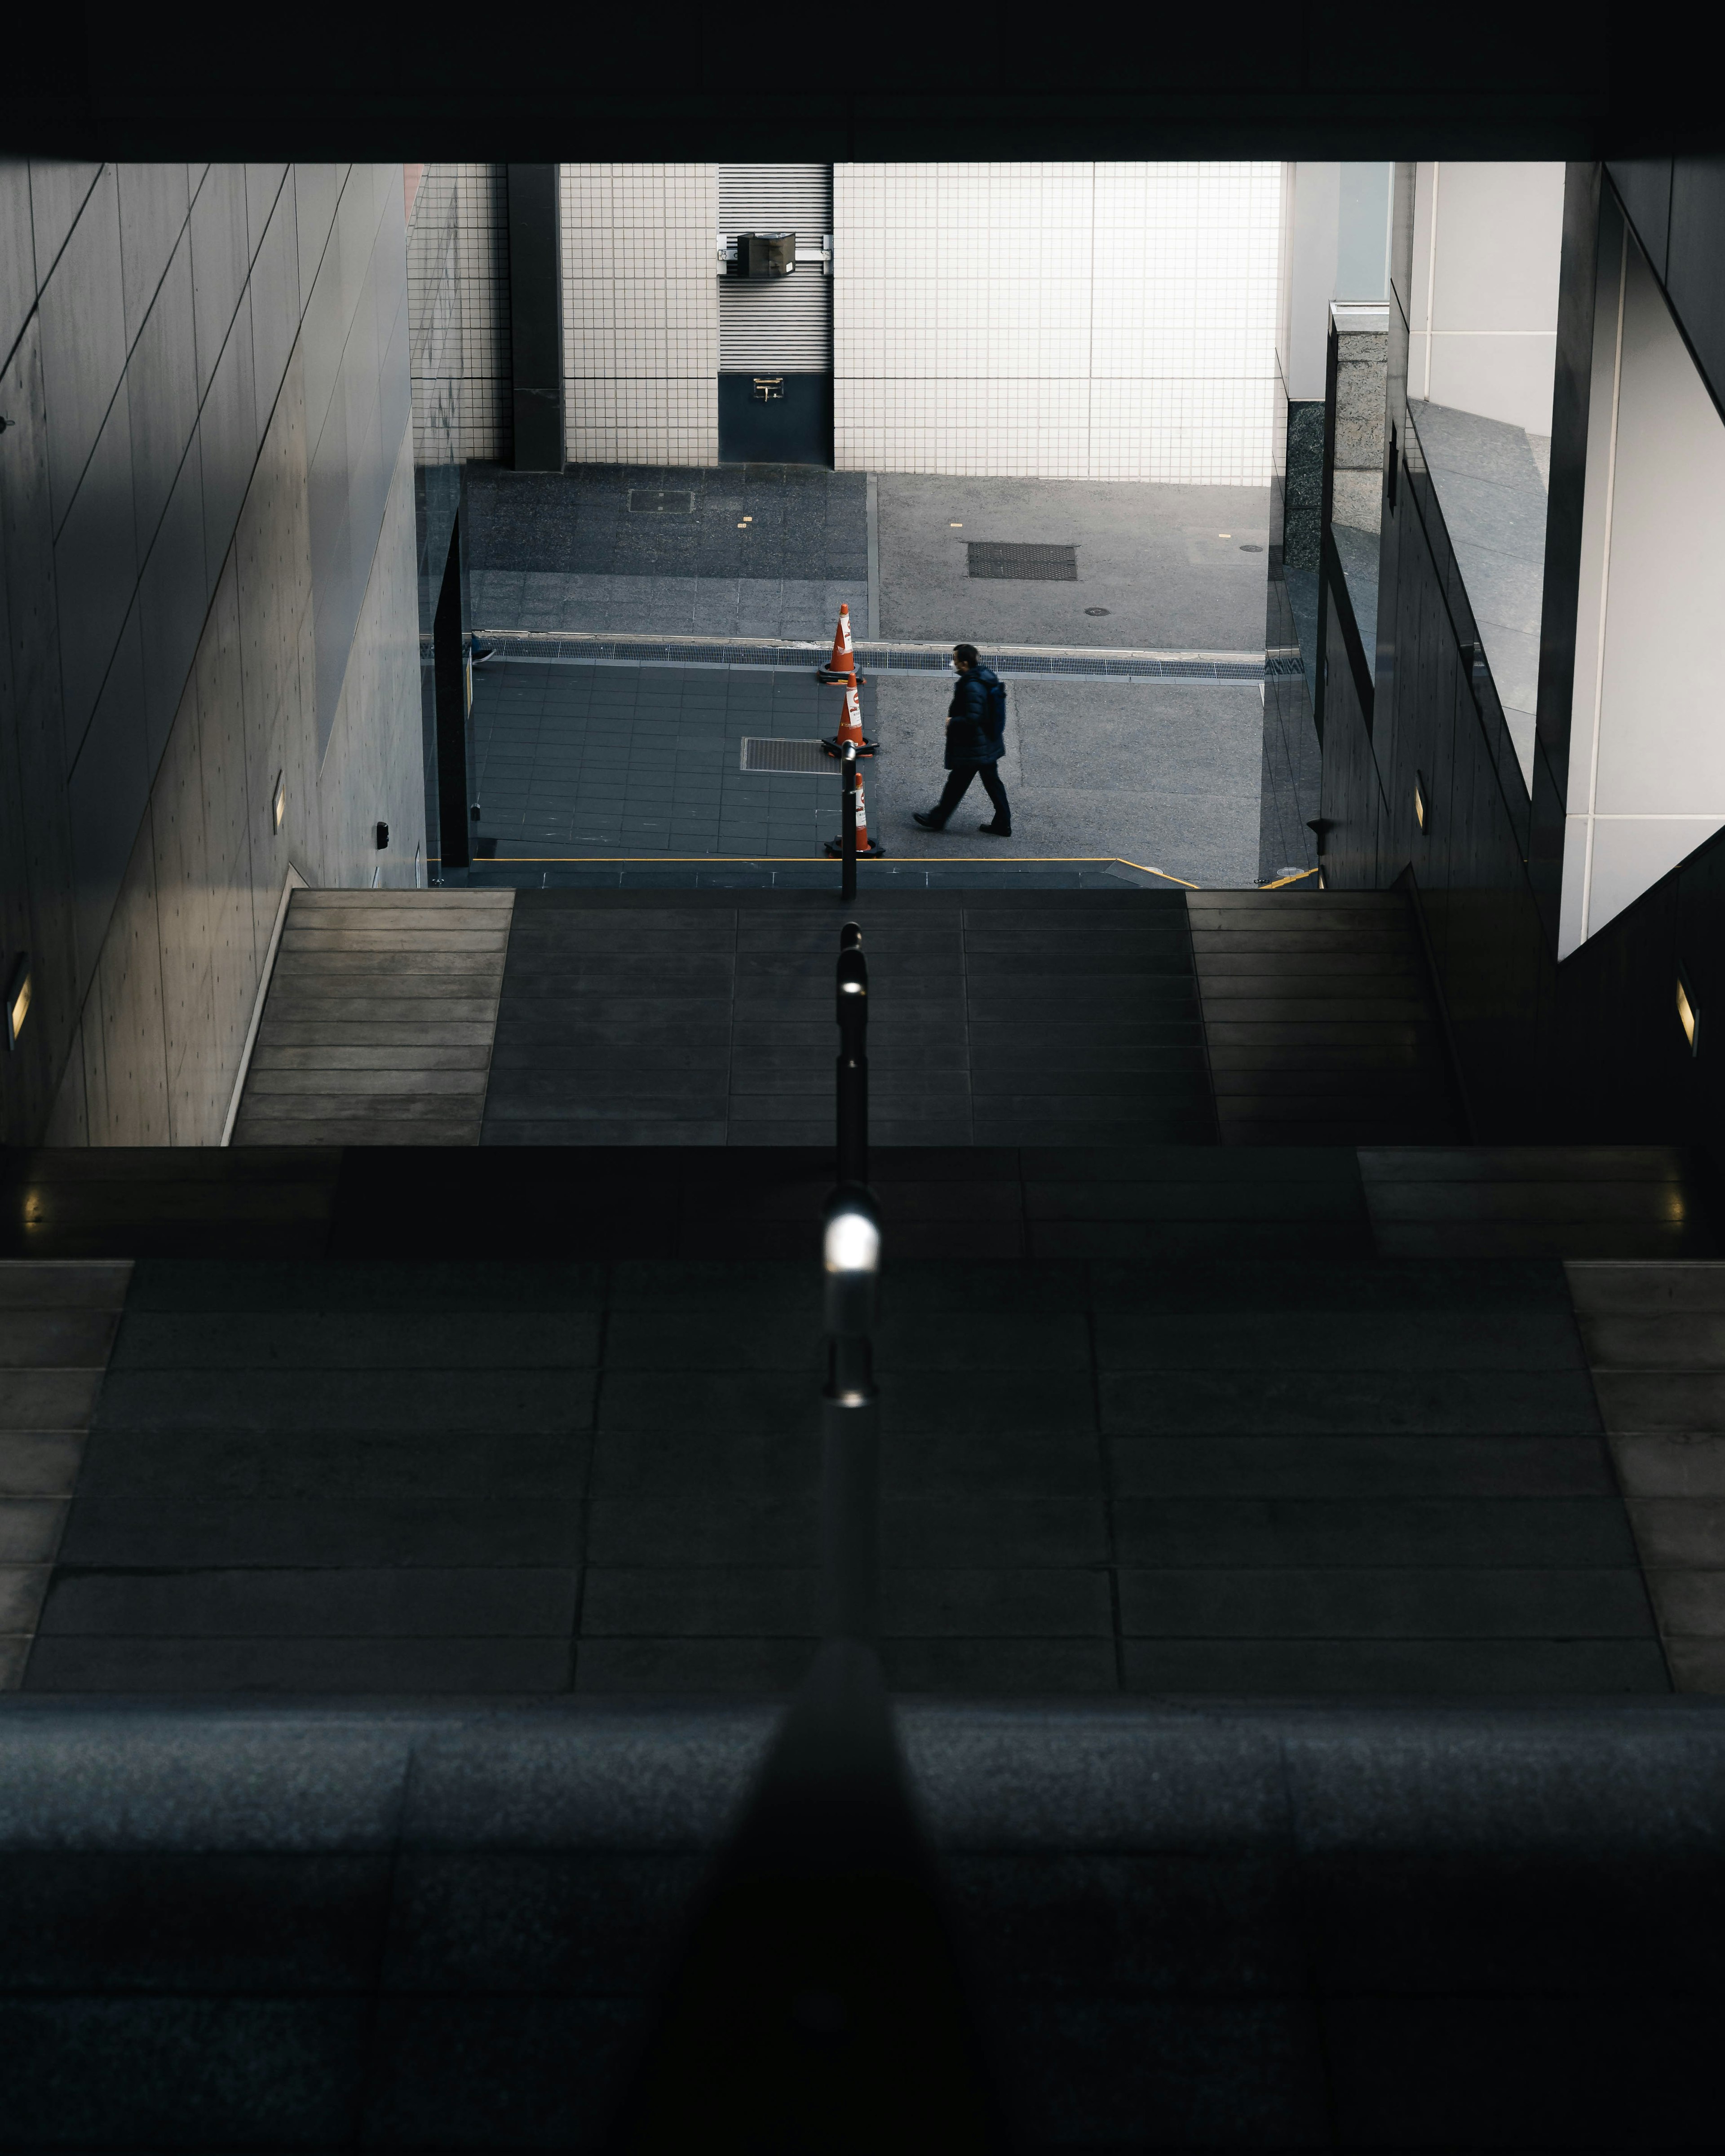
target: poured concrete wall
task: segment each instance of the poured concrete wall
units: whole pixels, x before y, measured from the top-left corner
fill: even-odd
[[[220,1138],[289,867],[312,883],[415,880],[424,844],[402,167],[396,166],[53,166],[14,161],[0,167],[7,268],[0,397],[0,539],[8,624],[0,777],[5,965],[29,952],[34,999],[18,1050],[4,1061],[5,1136],[70,1143],[214,1143]]]

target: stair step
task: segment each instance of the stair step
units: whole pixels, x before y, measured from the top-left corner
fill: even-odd
[[[131,1262],[0,1260],[0,1693],[20,1686],[81,1462],[87,1435],[133,1271]]]

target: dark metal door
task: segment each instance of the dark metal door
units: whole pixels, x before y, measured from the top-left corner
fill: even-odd
[[[762,462],[832,466],[833,459],[832,384],[829,374],[778,373],[764,369],[757,373],[722,373],[718,377],[719,452],[721,463]]]

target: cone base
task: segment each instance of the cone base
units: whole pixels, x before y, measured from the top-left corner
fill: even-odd
[[[860,860],[885,857],[886,849],[872,841],[865,845],[858,845],[855,857]],[[829,857],[842,858],[844,849],[842,837],[830,839],[824,843],[824,851]]]
[[[829,667],[822,667],[815,670],[814,677],[820,685],[860,688],[867,685],[867,677],[860,672],[836,671]]]
[[[835,759],[842,757],[843,743],[840,737],[822,737],[821,746],[828,756]],[[875,757],[878,752],[879,743],[865,738],[856,746],[859,759]]]

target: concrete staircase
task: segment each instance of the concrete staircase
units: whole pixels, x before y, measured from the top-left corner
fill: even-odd
[[[901,1149],[875,1162],[889,1254],[880,1359],[887,1406],[888,1671],[901,1689],[937,1692],[1602,1692],[1713,1685],[1725,1628],[1709,1431],[1718,1428],[1711,1245],[1678,1154],[1184,1147],[1108,1152]],[[11,1203],[40,1251],[137,1260],[25,1685],[52,1691],[670,1691],[782,1689],[814,1643],[814,1422],[819,1371],[814,1229],[829,1162],[792,1148],[235,1152],[224,1220],[204,1158],[187,1183],[91,1178],[92,1156],[19,1163]],[[1574,1255],[1589,1296],[1614,1272],[1686,1282],[1655,1335],[1593,1331],[1595,1356],[1664,1355],[1666,1405],[1619,1382],[1595,1388],[1563,1260]],[[1671,1443],[1610,1456],[1607,1429]],[[178,1187],[197,1208],[193,1226],[162,1194]]]
[[[1197,891],[1186,902],[1220,1137],[1228,1145],[1445,1144],[1464,1136],[1424,952],[1409,898],[1399,892],[1300,892]]]
[[[511,891],[300,890],[292,893],[232,1136],[234,1145],[472,1144],[479,1138],[514,896]]]
[[[998,2080],[1024,2150],[1706,2148],[1714,2133],[1721,1871],[1725,1648],[1725,1275],[1694,1162],[1670,1147],[1470,1147],[1451,1121],[1440,1040],[1399,907],[1098,893],[1099,906],[870,904],[883,1301],[885,1661]],[[0,1562],[13,1694],[0,1704],[0,2116],[28,2148],[595,2149],[658,1981],[815,1637],[818,1212],[829,1179],[831,906],[676,892],[660,903],[516,903],[486,1075],[439,1147],[362,1058],[367,1117],[305,1113],[299,1144],[195,1154],[34,1152],[0,1161]],[[319,1058],[439,1044],[292,1036],[284,1029],[445,1024],[362,1009],[401,957],[345,925],[301,957],[352,959],[344,1014],[290,1008],[311,978],[279,974],[259,1040]]]
[[[837,911],[827,892],[677,888],[658,891],[295,894],[241,1106],[235,1142],[248,1143],[473,1143],[495,1145],[822,1146],[831,1126],[830,973]],[[1063,1147],[1209,1142],[1303,1145],[1445,1142],[1462,1137],[1410,903],[1403,895],[1018,889],[919,891],[864,889],[853,907],[871,958],[872,1130],[883,1146]]]
[[[910,1700],[899,1709],[901,1742],[941,1858],[984,2042],[1023,2156],[1082,2151],[1703,2150],[1717,2145],[1718,1925],[1725,1912],[1725,1715],[1711,1702],[1189,1703],[1150,1701],[1020,1707]],[[656,1988],[762,1754],[776,1716],[766,1702],[74,1702],[24,1697],[0,1708],[0,1903],[10,1920],[0,1982],[0,2097],[13,2144],[32,2150],[596,2151]],[[880,2071],[833,2030],[823,2035],[839,2076]]]

